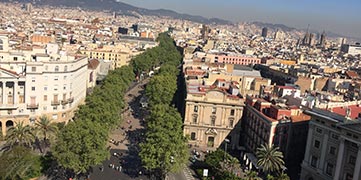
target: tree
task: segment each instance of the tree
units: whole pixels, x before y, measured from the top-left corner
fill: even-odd
[[[277,180],[290,180],[290,177],[286,174],[282,172],[276,179]]]
[[[188,150],[186,142],[186,138],[182,135],[182,120],[180,115],[175,108],[169,106],[164,104],[154,105],[150,113],[149,117],[147,120],[147,129],[146,138],[145,142],[140,144],[141,150],[139,155],[145,168],[154,172],[160,176],[158,177],[164,178],[168,172],[176,172],[180,170],[187,161],[188,157]]]
[[[282,152],[280,152],[278,147],[271,146],[267,145],[261,145],[261,147],[257,149],[256,155],[257,155],[258,160],[257,165],[262,168],[262,171],[266,173],[266,174],[274,172],[279,172],[284,166],[283,156]]]
[[[258,172],[252,171],[248,171],[246,174],[246,180],[256,180],[258,178],[257,173]]]
[[[0,179],[27,179],[35,177],[40,176],[41,172],[41,165],[40,156],[38,156],[32,153],[29,149],[22,146],[14,146],[12,149],[6,152],[0,156]]]
[[[58,127],[56,123],[52,122],[52,120],[45,116],[42,116],[39,121],[38,120],[35,124],[36,130],[36,136],[43,141],[46,147],[49,145],[50,141],[56,140],[55,139],[58,132]]]
[[[101,163],[105,159],[110,155],[106,147],[106,143],[108,138],[108,132],[106,128],[103,128],[101,124],[97,122],[93,122],[89,120],[78,119],[77,121],[68,123],[68,124],[60,133],[56,144],[52,147],[52,151],[54,156],[57,161],[62,167],[67,168],[72,170],[77,174],[86,172],[90,167]]]
[[[149,97],[149,103],[151,106],[157,104],[170,104],[173,98],[175,92],[177,88],[176,80],[176,76],[166,75],[157,75],[152,78],[148,84],[146,90],[146,96]]]
[[[35,137],[30,126],[28,125],[24,126],[23,122],[19,122],[21,123],[15,123],[15,126],[14,126],[10,128],[9,129],[6,136],[6,144],[13,148],[14,145],[18,145],[30,147],[34,141]]]

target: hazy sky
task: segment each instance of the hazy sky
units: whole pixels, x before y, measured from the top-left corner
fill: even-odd
[[[241,0],[158,0],[119,0],[132,5],[152,9],[161,9],[159,8],[174,10],[181,13],[186,13],[194,15],[201,15],[207,17],[216,17],[230,20],[234,22],[243,21],[258,21],[284,24],[293,27],[306,29],[308,24],[310,24],[311,28],[320,31],[324,30],[342,34],[348,36],[352,36],[361,38],[361,14],[359,13],[361,9],[361,0],[251,0],[247,1]]]

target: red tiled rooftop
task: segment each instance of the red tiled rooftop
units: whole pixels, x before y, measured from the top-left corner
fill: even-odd
[[[351,112],[350,118],[353,119],[357,118],[359,114],[360,112],[361,114],[361,106],[357,105],[352,105],[347,107],[350,108]],[[334,107],[333,109],[332,107],[332,112],[336,113],[343,116],[346,116],[346,109],[348,108],[344,107]]]

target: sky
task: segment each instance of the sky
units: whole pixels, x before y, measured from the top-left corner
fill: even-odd
[[[294,28],[306,29],[308,24],[310,24],[310,28],[321,32],[323,30],[332,32],[347,36],[361,38],[361,16],[358,10],[361,9],[361,0],[249,0],[247,1],[241,0],[159,0],[118,0],[138,7],[153,9],[166,9],[173,10],[180,13],[185,13],[193,15],[200,15],[206,17],[215,17],[233,21],[233,22],[256,21],[271,23],[284,24]]]

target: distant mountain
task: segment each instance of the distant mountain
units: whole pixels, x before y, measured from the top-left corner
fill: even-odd
[[[274,31],[278,29],[286,32],[292,31],[297,29],[296,28],[285,26],[287,25],[281,24],[277,24],[267,23],[255,21],[256,22],[252,22],[250,23],[260,27],[265,27]]]
[[[122,2],[118,0],[36,0],[38,1],[30,0],[0,0],[3,1],[8,2],[31,3],[35,5],[43,5],[56,6],[75,7],[79,7],[84,9],[97,10],[105,10],[118,13],[118,14],[135,16],[140,15],[164,16],[166,16],[178,19],[182,19],[200,23],[209,24],[232,24],[232,22],[226,20],[215,18],[204,18],[206,17],[178,13],[174,11],[170,10],[161,9],[153,10],[142,8],[136,7]]]

